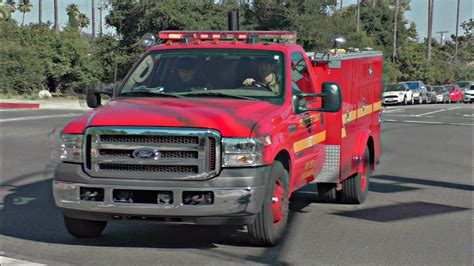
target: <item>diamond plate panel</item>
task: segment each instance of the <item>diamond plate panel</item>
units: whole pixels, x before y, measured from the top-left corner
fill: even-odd
[[[326,155],[324,164],[322,170],[316,180],[316,182],[325,183],[335,183],[339,182],[340,162],[340,145],[325,145],[325,149]]]

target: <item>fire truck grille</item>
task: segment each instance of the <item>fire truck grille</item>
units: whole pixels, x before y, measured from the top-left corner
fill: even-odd
[[[198,152],[196,151],[160,151],[160,158],[172,158],[197,159],[198,157]],[[117,149],[101,149],[98,153],[102,156],[117,157],[126,157],[133,158],[133,150]]]
[[[217,175],[220,168],[220,137],[219,133],[211,130],[162,128],[145,128],[93,127],[88,129],[86,133],[85,153],[85,170],[90,176],[100,178],[113,178],[159,180],[204,180]]]
[[[120,164],[109,164],[98,164],[101,170],[117,171],[138,172],[145,172],[166,173],[197,173],[198,169],[198,166],[182,165],[142,165]]]
[[[101,135],[100,140],[105,142],[122,143],[145,143],[168,144],[198,144],[199,138],[194,136],[165,136],[143,135],[125,135],[127,136],[119,135]]]

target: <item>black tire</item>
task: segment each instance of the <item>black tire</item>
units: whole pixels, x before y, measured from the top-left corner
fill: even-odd
[[[364,202],[367,196],[369,188],[371,170],[370,169],[370,152],[367,146],[363,160],[364,160],[364,168],[363,173],[359,173],[343,181],[343,187],[341,195],[341,202],[349,204],[360,204]]]
[[[98,221],[78,219],[64,216],[64,221],[68,232],[72,235],[79,238],[90,238],[99,237],[107,225],[107,221]]]
[[[247,225],[250,238],[252,243],[257,246],[276,246],[284,235],[288,220],[289,200],[289,174],[283,166],[281,162],[275,161],[272,166],[270,173],[270,182],[267,187],[266,193],[262,208],[252,224]],[[274,197],[279,200],[275,201]]]
[[[337,201],[336,192],[336,184],[332,183],[317,183],[318,197],[320,202],[329,203],[333,203]]]

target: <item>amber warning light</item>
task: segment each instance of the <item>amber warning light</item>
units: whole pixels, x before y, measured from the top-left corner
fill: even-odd
[[[191,31],[161,31],[158,35],[159,39],[164,40],[168,40],[177,41],[181,40],[185,38],[191,38],[201,40],[247,40],[252,37],[256,37],[262,40],[271,40],[284,41],[290,43],[296,43],[296,32],[284,31],[249,31],[247,32],[237,31],[201,32]]]

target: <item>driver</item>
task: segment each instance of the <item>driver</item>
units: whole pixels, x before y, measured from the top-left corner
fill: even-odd
[[[178,62],[177,69],[177,77],[174,79],[170,79],[165,86],[166,90],[170,92],[190,92],[192,88],[196,88],[203,87],[204,83],[200,81],[197,77],[196,72],[198,65],[198,60],[188,57],[182,59]]]
[[[255,86],[261,87],[260,83],[261,84],[267,85],[273,92],[277,94],[279,92],[279,88],[277,76],[274,72],[275,67],[276,63],[272,58],[262,58],[257,61],[257,72],[255,76],[246,78],[243,82],[243,85],[248,86],[257,85]]]

